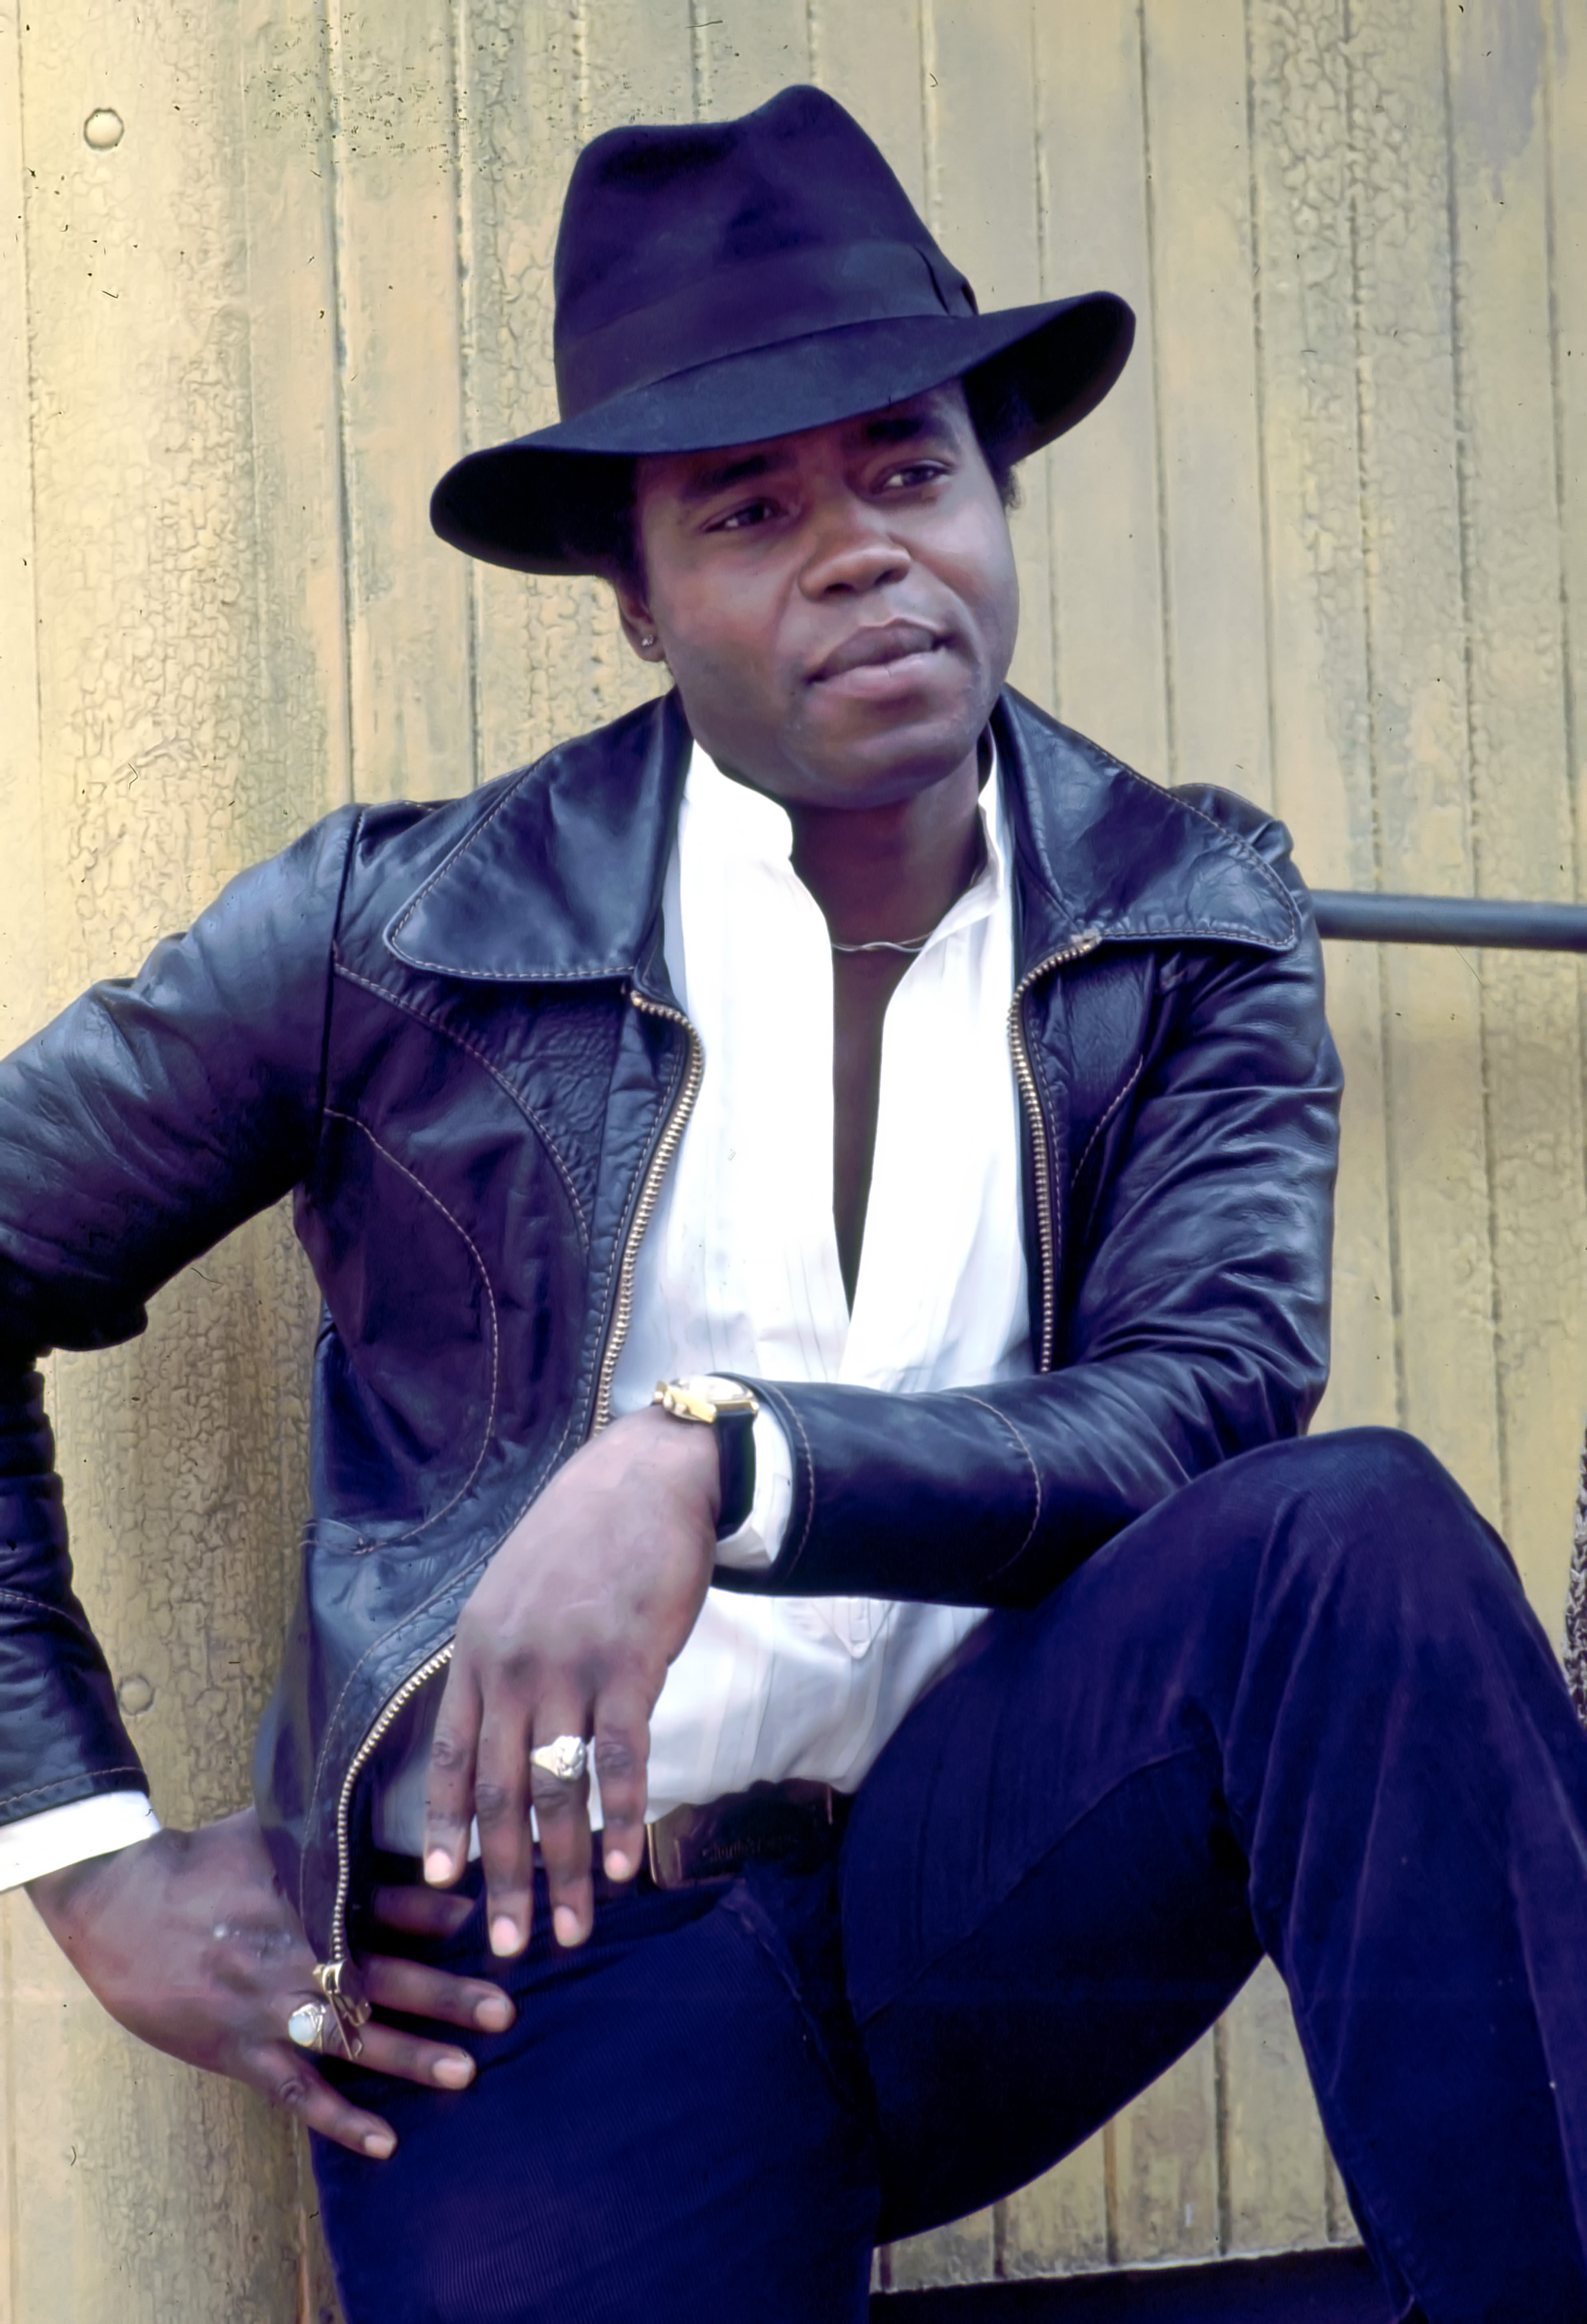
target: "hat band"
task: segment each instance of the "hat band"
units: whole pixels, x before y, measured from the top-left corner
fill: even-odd
[[[976,303],[963,275],[918,245],[895,240],[795,249],[720,267],[706,277],[586,333],[558,341],[555,356],[559,411],[564,420],[698,365],[852,324],[905,318],[973,315]]]

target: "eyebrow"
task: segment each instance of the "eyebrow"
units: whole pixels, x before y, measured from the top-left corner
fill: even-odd
[[[707,501],[721,492],[786,471],[792,464],[789,454],[776,450],[750,452],[697,471],[681,488],[681,499],[691,504]],[[866,445],[884,446],[951,438],[952,429],[936,410],[917,410],[900,413],[874,415],[865,421],[863,433]]]
[[[884,445],[914,442],[923,438],[946,437],[951,433],[938,414],[932,410],[916,411],[894,415],[877,415],[867,421],[863,432],[867,443]]]
[[[683,500],[692,503],[707,500],[720,491],[777,473],[790,465],[787,456],[758,451],[696,472],[682,488]]]

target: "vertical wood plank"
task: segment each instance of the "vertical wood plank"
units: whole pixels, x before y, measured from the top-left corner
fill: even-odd
[[[566,183],[580,143],[624,119],[688,119],[693,97],[687,1],[616,0],[582,14],[559,0],[531,0],[521,8],[466,0],[461,21],[463,244],[465,260],[466,435],[470,446],[502,440],[550,423],[557,411],[552,361],[552,258]],[[476,637],[478,777],[487,779],[659,692],[658,672],[632,655],[619,632],[610,590],[595,580],[518,576],[447,552],[472,590]]]
[[[1250,12],[1256,284],[1266,506],[1275,803],[1295,835],[1298,864],[1315,884],[1372,889],[1379,875],[1361,478],[1349,61],[1344,0],[1306,12],[1257,0]],[[1318,1425],[1393,1425],[1399,1416],[1394,1327],[1397,1291],[1385,1108],[1382,965],[1376,947],[1330,945],[1327,954],[1329,1016],[1346,1075],[1333,1277],[1334,1370]]]
[[[1549,47],[1545,88],[1549,149],[1549,208],[1555,470],[1560,493],[1562,618],[1564,631],[1564,706],[1572,810],[1575,894],[1587,894],[1587,757],[1582,722],[1587,705],[1587,240],[1580,223],[1587,215],[1587,6],[1582,0],[1566,0],[1548,23]],[[1587,970],[1578,964],[1578,1006],[1587,995]],[[1587,1075],[1587,1034],[1584,1030],[1582,1073]]]
[[[983,312],[1041,298],[1037,181],[1035,82],[1030,0],[924,0],[927,184],[933,229],[946,252],[970,279]],[[1053,695],[1051,551],[1047,521],[1047,453],[1023,463],[1020,474],[1021,502],[1011,523],[1021,602],[1020,635],[1010,675],[1014,683],[1046,706]]]
[[[786,86],[809,81],[812,69],[806,0],[691,0],[697,105],[701,118],[729,119],[760,106]]]
[[[448,0],[328,0],[334,104],[344,420],[354,785],[360,798],[443,796],[468,788],[474,772],[472,650],[469,590],[465,561],[430,532],[427,506],[435,481],[463,448],[457,196],[457,112]]]
[[[1110,2254],[1104,2136],[1099,2134],[1044,2174],[1002,2203],[1001,2274],[1010,2279],[1066,2275],[1099,2270],[1109,2264]]]
[[[854,7],[850,0],[811,0],[811,78],[845,106],[879,145],[918,211],[924,214],[926,193],[921,91],[920,16],[917,0],[870,0],[864,7]]]
[[[46,1013],[47,926],[44,889],[44,799],[42,779],[31,420],[30,334],[25,230],[26,184],[20,69],[21,21],[11,0],[0,0],[0,200],[5,204],[0,239],[0,312],[10,319],[0,355],[0,814],[6,835],[8,863],[6,909],[0,917],[0,1051],[8,1050],[37,1027]]]
[[[1146,126],[1153,260],[1153,307],[1162,451],[1166,592],[1170,646],[1171,747],[1176,780],[1218,781],[1262,803],[1271,796],[1256,369],[1251,303],[1252,262],[1244,21],[1240,0],[1209,0],[1194,10],[1169,0],[1145,0]]]
[[[1212,2255],[1219,2245],[1214,2041],[1210,2032],[1111,2126],[1115,2162],[1116,2214],[1113,2245],[1120,2264]]]
[[[1288,1999],[1277,1970],[1265,1960],[1223,2020],[1223,2034],[1227,2085],[1225,2214],[1229,2251],[1236,2253],[1315,2247],[1326,2242],[1328,2225],[1326,2149]]]
[[[1495,0],[1447,1],[1466,586],[1471,642],[1469,666],[1473,843],[1480,887],[1497,894],[1568,898],[1574,890],[1574,840],[1563,694],[1562,558],[1550,324],[1548,143],[1545,118],[1545,14],[1540,0],[1499,9]],[[1587,1248],[1576,966],[1570,961],[1494,952],[1479,964],[1505,1530],[1533,1600],[1555,1632],[1563,1611],[1583,1390],[1582,1308]]]
[[[887,2281],[890,2291],[918,2289],[939,2285],[968,2284],[992,2281],[998,2273],[996,2207],[991,2207],[960,2220],[891,2245],[886,2251]]]
[[[39,710],[32,428],[30,290],[27,278],[26,194],[19,10],[7,0],[0,0],[0,309],[11,323],[0,349],[0,698],[6,709],[0,729],[0,807],[11,854],[6,908],[0,916],[0,1048],[7,1050],[38,1027],[45,1014],[45,961],[49,933],[45,908],[44,808]],[[23,2227],[17,2175],[19,2134],[32,2143],[19,2094],[32,2088],[39,2063],[19,2041],[13,1920],[18,1910],[33,1918],[26,1902],[0,1896],[0,2301],[7,2324],[21,2324],[20,2288],[24,2263]]]
[[[1447,146],[1442,106],[1443,40],[1437,12],[1414,0],[1363,0],[1352,14],[1348,92],[1371,701],[1381,880],[1386,888],[1469,893],[1474,874],[1471,832],[1463,576]],[[1398,1349],[1403,1422],[1443,1456],[1485,1509],[1499,1508],[1499,1459],[1492,1330],[1493,1296],[1476,963],[1410,946],[1383,953],[1389,1137],[1400,1278]]]
[[[264,788],[281,845],[296,835],[305,807],[321,813],[352,797],[343,516],[334,171],[326,30],[320,0],[245,0],[239,8],[254,487],[259,571],[257,654],[264,722],[251,748],[270,775]]]
[[[1553,306],[1554,427],[1563,542],[1561,576],[1566,641],[1563,689],[1577,853],[1577,893],[1587,892],[1587,816],[1582,815],[1587,770],[1582,720],[1587,703],[1587,237],[1580,224],[1587,215],[1587,0],[1565,0],[1548,23],[1549,44],[1545,94],[1548,123],[1550,275]]]
[[[241,862],[267,852],[324,804],[310,780],[291,798],[260,675],[261,568],[237,19],[179,0],[132,14],[78,0],[23,32],[41,721],[50,1001],[63,999],[94,973],[132,967],[163,926],[180,925]],[[246,1798],[249,1744],[282,1635],[287,1544],[282,1443],[292,1438],[293,1325],[305,1311],[277,1221],[263,1221],[171,1288],[145,1341],[104,1358],[55,1363],[55,1403],[79,1587],[106,1645],[163,1813],[179,1822],[213,1814]],[[23,2318],[152,2319],[176,2313],[292,2317],[300,2282],[294,2160],[286,2130],[239,2089],[152,2055],[114,2027],[70,1976],[25,1903],[10,1906],[13,2025],[31,2117],[16,2190],[15,2300]],[[90,148],[82,124],[95,107],[114,107],[125,125],[119,143]]]
[[[1053,298],[1097,288],[1119,291],[1136,309],[1137,340],[1125,374],[1099,410],[1047,453],[1047,499],[1055,609],[1055,706],[1062,715],[1155,779],[1167,779],[1169,767],[1160,553],[1151,293],[1140,19],[1136,0],[1098,0],[1083,9],[1036,8],[1038,130],[1044,198],[1043,293]]]

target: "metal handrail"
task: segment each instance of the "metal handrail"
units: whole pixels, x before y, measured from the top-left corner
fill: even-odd
[[[1587,953],[1587,905],[1578,904],[1319,890],[1312,892],[1319,935],[1330,939]]]

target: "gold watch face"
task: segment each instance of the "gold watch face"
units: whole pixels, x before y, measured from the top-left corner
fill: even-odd
[[[658,1382],[654,1400],[674,1416],[711,1425],[720,1416],[755,1416],[760,1408],[754,1395],[736,1381],[706,1374],[673,1381]]]

